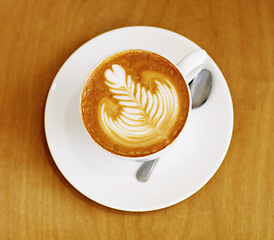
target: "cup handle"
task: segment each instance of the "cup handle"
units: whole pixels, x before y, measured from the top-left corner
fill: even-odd
[[[197,76],[199,72],[203,69],[207,55],[206,51],[202,49],[200,49],[192,52],[187,55],[180,61],[176,64],[176,65],[182,74],[185,79],[187,83],[190,83],[193,78]]]

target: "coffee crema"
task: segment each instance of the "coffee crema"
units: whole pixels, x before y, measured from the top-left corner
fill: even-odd
[[[175,66],[166,59],[157,54],[148,51],[140,50],[128,50],[111,56],[102,61],[89,75],[83,86],[81,94],[80,104],[82,119],[86,129],[91,136],[100,146],[114,154],[127,157],[141,157],[155,153],[169,145],[178,136],[185,124],[188,115],[190,102],[187,86],[181,74]]]

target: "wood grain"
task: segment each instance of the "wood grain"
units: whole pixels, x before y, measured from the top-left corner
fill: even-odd
[[[184,0],[96,1],[52,1],[36,1],[32,0],[12,1],[0,0],[0,62],[0,210],[0,239],[26,239],[30,240],[55,239],[101,239],[196,239],[274,239],[274,176],[273,172],[274,166],[274,70],[274,2],[270,0],[222,0],[218,1],[206,0],[188,1]],[[143,213],[132,213],[113,210],[98,204],[84,197],[66,181],[56,166],[48,150],[44,132],[44,110],[47,94],[55,75],[66,59],[85,42],[99,34],[112,29],[131,25],[147,25],[165,28],[183,35],[195,42],[207,51],[221,69],[226,79],[232,95],[235,115],[232,141],[225,159],[217,173],[200,191],[177,205],[161,210]]]

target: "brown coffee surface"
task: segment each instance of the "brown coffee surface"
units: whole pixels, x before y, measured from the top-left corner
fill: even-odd
[[[155,153],[169,145],[178,136],[185,124],[188,114],[190,101],[187,86],[181,74],[174,65],[164,58],[154,53],[142,50],[130,50],[112,55],[103,61],[91,72],[83,86],[82,90],[80,103],[82,119],[86,129],[92,138],[102,147],[115,154],[128,157],[140,157]]]

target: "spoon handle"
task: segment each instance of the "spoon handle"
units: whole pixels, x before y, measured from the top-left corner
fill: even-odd
[[[138,181],[142,182],[146,182],[149,178],[159,158],[155,159],[150,161],[144,162],[138,170],[136,174],[136,177]]]

